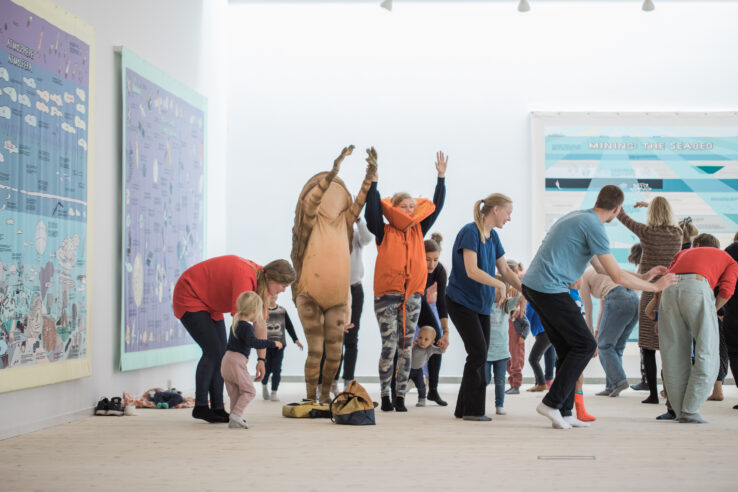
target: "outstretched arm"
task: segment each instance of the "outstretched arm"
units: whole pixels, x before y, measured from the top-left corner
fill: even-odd
[[[368,151],[366,174],[361,186],[360,190],[349,210],[347,217],[347,222],[350,228],[352,227],[360,213],[365,203],[368,191],[377,172],[377,153],[373,147]]]
[[[352,153],[355,146],[351,145],[343,149],[339,157],[335,159],[332,170],[324,176],[318,184],[310,193],[306,198],[303,225],[311,229],[314,224],[318,208],[322,200],[324,194],[337,174],[344,158]]]
[[[431,229],[442,209],[445,201],[446,188],[445,187],[445,174],[448,162],[448,157],[440,150],[436,155],[436,160],[435,165],[438,175],[437,183],[434,194],[433,201],[435,208],[433,213],[421,222],[421,229],[423,236]]]
[[[612,254],[606,254],[595,255],[608,276],[609,275],[614,282],[625,287],[635,290],[640,290],[648,292],[660,292],[665,288],[678,282],[676,275],[672,274],[667,274],[662,277],[655,283],[651,283],[636,276],[624,271],[618,266],[617,262]]]

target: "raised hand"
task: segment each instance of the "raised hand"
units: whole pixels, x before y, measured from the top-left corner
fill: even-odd
[[[436,152],[436,159],[435,166],[438,172],[438,177],[445,177],[445,173],[447,168],[448,160],[448,156],[444,155],[443,151]]]
[[[349,145],[351,146],[345,147],[343,148],[339,157],[335,159],[334,163],[333,170],[337,172],[339,170],[340,166],[340,165],[345,158],[346,156],[351,155],[355,147],[354,145]]]
[[[648,206],[648,202],[642,201],[640,201],[635,203],[634,208],[647,208]]]

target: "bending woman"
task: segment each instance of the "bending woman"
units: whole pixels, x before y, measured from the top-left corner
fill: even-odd
[[[240,294],[246,291],[255,291],[262,299],[264,306],[269,306],[269,296],[275,296],[284,291],[297,277],[294,270],[287,260],[275,260],[263,267],[253,262],[234,255],[228,255],[205,260],[189,268],[179,278],[173,291],[173,309],[175,315],[202,350],[203,354],[197,366],[195,386],[195,405],[191,416],[211,422],[228,422],[229,416],[224,408],[223,395],[224,382],[220,372],[221,360],[225,352],[227,341],[223,313],[237,314],[236,302]],[[265,349],[259,349],[255,381],[260,381],[265,373]],[[262,322],[255,327],[257,338],[266,338],[266,327]],[[208,394],[210,399],[210,407],[208,403]]]
[[[464,343],[467,356],[454,414],[458,418],[475,421],[488,421],[493,420],[485,415],[485,404],[486,388],[484,371],[490,336],[490,314],[494,302],[504,302],[506,295],[505,283],[495,278],[496,268],[504,280],[521,292],[522,286],[520,280],[510,269],[505,261],[503,248],[495,228],[501,228],[509,221],[512,210],[512,200],[505,195],[496,193],[476,202],[474,206],[474,221],[465,225],[457,235],[452,252],[452,269],[446,294],[449,314]]]

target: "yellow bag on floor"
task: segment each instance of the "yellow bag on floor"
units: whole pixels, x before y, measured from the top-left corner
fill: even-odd
[[[282,414],[284,417],[295,418],[330,418],[330,407],[326,404],[321,404],[308,400],[303,400],[302,402],[296,403],[291,403],[283,406],[282,410]]]

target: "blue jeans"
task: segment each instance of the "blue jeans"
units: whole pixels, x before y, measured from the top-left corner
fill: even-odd
[[[503,407],[504,405],[506,367],[508,358],[495,361],[487,361],[485,365],[485,376],[486,384],[489,385],[492,378],[492,373],[494,374],[495,394],[495,407]]]
[[[606,387],[611,389],[628,379],[622,365],[623,352],[627,341],[638,319],[638,312],[639,298],[637,292],[618,285],[608,293],[604,299],[597,343],[599,354],[599,359],[604,370],[606,378]]]

